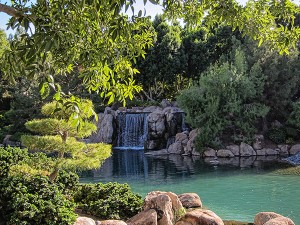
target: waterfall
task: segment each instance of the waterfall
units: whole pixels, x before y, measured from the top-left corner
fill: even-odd
[[[147,119],[148,113],[119,113],[118,116],[118,136],[117,149],[144,149],[144,144],[147,139],[148,130],[148,126]]]

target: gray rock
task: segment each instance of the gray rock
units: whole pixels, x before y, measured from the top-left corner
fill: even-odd
[[[262,135],[255,135],[254,138],[253,147],[255,150],[259,150],[263,148],[264,144],[264,136]]]
[[[234,157],[234,155],[230,150],[226,149],[221,149],[217,151],[217,157],[226,158]]]
[[[256,153],[253,148],[249,145],[243,142],[240,145],[240,156],[244,157],[245,156],[255,156],[256,154]]]
[[[265,151],[267,156],[274,155],[278,155],[279,154],[279,150],[277,149],[265,148]]]
[[[181,142],[176,142],[172,144],[171,144],[168,149],[168,152],[171,154],[183,154],[184,152],[183,146]]]
[[[215,150],[211,148],[208,148],[203,152],[203,156],[206,157],[216,157],[216,153],[217,154]]]
[[[282,156],[286,156],[289,155],[289,147],[291,146],[287,145],[278,145],[279,150],[279,154]]]
[[[226,146],[226,149],[230,150],[235,156],[239,156],[240,154],[240,147],[237,145],[228,145],[230,146]]]
[[[289,153],[290,151],[290,155],[294,155],[300,152],[300,144],[295,144],[297,145],[293,145],[290,150]]]
[[[150,112],[151,113],[157,111],[162,111],[162,108],[157,106],[149,106],[145,108],[144,107],[143,112]]]
[[[90,138],[89,138],[92,143],[98,143],[102,142],[107,143],[112,143],[113,139],[114,127],[113,123],[114,119],[113,115],[109,114],[105,114],[101,113],[102,114],[98,114],[98,118],[97,129],[96,133],[92,134]]]
[[[166,133],[165,119],[165,115],[160,111],[156,111],[151,113],[150,113],[147,118],[148,118],[148,130],[149,138],[150,140],[164,137],[165,131]]]

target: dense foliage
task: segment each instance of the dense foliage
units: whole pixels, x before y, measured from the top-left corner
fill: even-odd
[[[70,201],[64,196],[59,188],[56,184],[49,181],[48,177],[36,176],[31,177],[21,176],[11,176],[0,180],[0,221],[4,224],[16,224],[33,225],[37,224],[54,225],[67,225],[72,224],[75,220],[76,216],[73,211],[75,204]]]
[[[256,129],[256,122],[258,118],[266,116],[268,112],[268,107],[259,103],[263,90],[264,78],[258,65],[254,65],[248,72],[244,54],[241,49],[236,49],[233,63],[224,62],[220,64],[216,64],[209,68],[200,78],[197,85],[190,88],[182,92],[178,99],[179,104],[187,114],[187,121],[195,127],[201,129],[200,135],[198,135],[198,146],[201,147],[209,145],[213,145],[217,138],[221,136],[224,132],[229,130],[234,139],[244,140],[251,139]]]
[[[73,202],[69,200],[65,194],[71,194],[78,182],[78,176],[61,170],[57,182],[50,182],[49,178],[44,175],[49,168],[46,164],[51,164],[51,159],[41,153],[29,154],[26,149],[8,147],[6,148],[0,147],[0,224],[15,224],[19,225],[24,224],[28,225],[41,224],[55,225],[62,224],[71,224],[75,219],[75,215],[73,211],[75,206]]]
[[[96,216],[100,217],[104,219],[127,219],[137,214],[141,209],[143,202],[141,196],[133,193],[128,184],[108,183],[105,184],[100,183],[93,185],[89,184],[81,185],[74,197],[79,206],[83,211]]]

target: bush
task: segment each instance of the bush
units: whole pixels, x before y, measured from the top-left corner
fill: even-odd
[[[137,214],[141,209],[143,202],[141,196],[133,193],[130,188],[128,184],[110,183],[105,184],[100,183],[96,184],[85,184],[80,187],[75,195],[74,200],[78,203],[80,208],[85,212],[103,219],[126,219],[131,217]]]
[[[31,177],[21,176],[12,176],[0,180],[0,219],[4,224],[27,225],[34,225],[38,224],[49,225],[66,225],[73,224],[76,218],[75,212],[73,212],[75,205],[70,201],[66,199],[56,184],[49,181],[48,177],[38,176]]]
[[[277,144],[280,144],[285,143],[285,142],[287,138],[286,132],[284,128],[283,127],[281,128],[275,128],[269,129],[267,133],[267,137],[272,141]]]
[[[17,164],[21,161],[28,157],[28,153],[26,149],[23,149],[11,147],[3,148],[5,147],[0,147],[0,178],[3,177],[7,177],[9,173],[10,167]]]
[[[181,92],[177,99],[179,105],[187,114],[186,121],[195,128],[200,128],[201,131],[196,140],[197,149],[202,149],[202,147],[213,146],[220,143],[215,141],[221,139],[229,130],[234,138],[241,137],[243,142],[252,138],[257,129],[256,126],[258,119],[264,117],[268,112],[269,108],[259,102],[262,92],[262,86],[264,83],[264,76],[261,72],[259,65],[254,65],[249,72],[246,70],[247,66],[244,62],[245,61],[242,50],[237,49],[235,53],[235,63],[225,63],[213,65],[209,70],[200,77],[198,84]]]

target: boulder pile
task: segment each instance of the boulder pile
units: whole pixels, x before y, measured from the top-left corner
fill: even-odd
[[[295,223],[290,219],[274,212],[261,212],[256,215],[254,219],[254,223],[249,223],[234,221],[224,221],[216,214],[212,211],[202,207],[202,203],[200,197],[194,193],[186,193],[178,195],[171,192],[153,191],[148,193],[144,200],[143,210],[142,211],[125,222],[120,220],[113,220],[95,221],[86,217],[78,217],[74,225],[227,225],[229,224],[236,225],[295,225]]]

